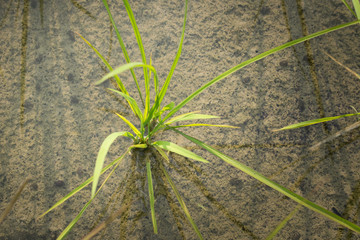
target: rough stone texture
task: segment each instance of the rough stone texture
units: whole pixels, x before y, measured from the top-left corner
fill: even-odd
[[[105,73],[103,65],[96,55],[74,32],[80,33],[106,57],[114,67],[124,63],[116,37],[109,24],[107,13],[100,1],[10,1],[0,0],[0,107],[0,144],[0,208],[4,210],[26,177],[31,177],[31,181],[24,190],[8,216],[0,226],[0,239],[55,239],[91,196],[89,187],[40,220],[35,219],[75,187],[92,175],[95,159],[101,143],[109,133],[128,129],[112,112],[116,110],[135,122],[124,100],[105,90],[113,84],[94,85]],[[294,122],[354,112],[351,106],[359,109],[359,80],[325,54],[329,54],[359,74],[360,70],[359,26],[352,26],[282,51],[238,71],[205,91],[182,109],[181,113],[198,110],[206,114],[215,114],[223,118],[210,123],[236,125],[238,129],[193,128],[183,131],[204,141],[285,186],[359,225],[360,166],[359,155],[359,129],[344,134],[313,152],[308,148],[355,122],[356,118],[341,119],[330,123],[286,132],[271,131]],[[239,63],[290,40],[343,23],[353,21],[353,17],[340,0],[318,1],[264,0],[190,1],[183,52],[169,88],[165,103],[179,102],[208,81]],[[165,133],[162,138],[187,147],[210,160],[209,164],[196,163],[172,154],[169,171],[205,239],[263,239],[296,207],[295,203],[186,141],[182,137]],[[67,239],[79,239],[133,196],[134,201],[125,219],[116,219],[97,239],[197,239],[196,235],[182,213],[169,186],[164,184],[159,176],[155,175],[156,211],[160,235],[153,235],[145,176],[146,172],[140,155],[136,158],[127,157],[110,181],[69,235]],[[184,1],[139,1],[130,2],[141,33],[147,56],[151,56],[162,83],[166,77],[176,52],[181,32]],[[278,235],[276,239],[359,239],[357,235],[311,211],[302,208]],[[133,32],[121,1],[109,1],[110,8],[123,37],[132,61],[141,61]],[[108,161],[120,155],[131,142],[119,139],[110,150]],[[136,96],[136,89],[129,73],[121,77],[131,95]],[[141,71],[136,72],[141,80]]]

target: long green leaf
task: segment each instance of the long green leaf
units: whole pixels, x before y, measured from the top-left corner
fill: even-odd
[[[132,110],[133,108],[136,115],[140,120],[142,123],[143,119],[142,113],[136,102],[133,98],[128,95],[124,94],[121,92],[114,89],[107,88],[110,90],[116,93],[117,93],[126,99],[131,107],[132,107]]]
[[[117,115],[130,127],[139,138],[141,138],[141,134],[139,130],[128,120],[123,116],[118,113],[114,113]]]
[[[218,157],[227,163],[235,167],[254,178],[265,184],[295,201],[308,208],[312,210],[321,214],[329,219],[334,221],[352,230],[360,233],[360,227],[353,223],[335,214],[312,202],[291,191],[275,182],[267,178],[258,172],[226,155],[206,144],[199,140],[189,136],[175,129],[172,129],[176,132],[208,151],[214,155]]]
[[[153,186],[152,177],[150,160],[148,155],[146,155],[146,162],[147,176],[148,182],[149,200],[150,204],[152,221],[154,230],[155,235],[156,234],[158,233],[156,220],[155,211],[155,205],[154,207],[155,202]]]
[[[157,142],[153,142],[152,145],[156,145],[161,148],[165,150],[173,152],[188,158],[198,161],[206,163],[208,163],[209,162],[196,154],[184,148],[179,146],[174,143],[166,141],[155,141]]]
[[[146,57],[140,33],[137,26],[135,18],[131,9],[130,5],[127,0],[123,0],[124,4],[130,20],[131,24],[133,28],[134,32],[138,45],[141,55],[143,64],[144,64],[143,68],[144,74],[145,88],[146,94],[145,99],[145,116],[146,116],[150,108],[150,90],[149,77],[147,69],[144,65],[147,65]]]
[[[352,0],[355,10],[356,14],[358,20],[360,21],[360,1],[358,0]]]
[[[284,218],[283,221],[281,221],[271,233],[267,236],[266,240],[270,240],[273,239],[278,232],[284,227],[301,208],[303,206],[300,204],[298,204],[295,209]]]
[[[104,161],[109,149],[111,145],[117,137],[123,136],[127,136],[128,132],[115,132],[106,137],[102,144],[98,153],[94,170],[93,179],[92,189],[91,193],[91,197],[92,199],[95,195],[96,190],[97,186],[101,173]]]
[[[58,237],[57,240],[61,240],[65,238],[66,236],[70,231],[83,214],[92,201],[100,191],[105,184],[109,179],[119,165],[121,161],[118,161],[114,168],[112,170],[107,176],[104,180],[103,182],[96,193],[94,195],[84,206],[78,214],[72,221],[63,231]],[[123,157],[124,156],[130,151],[133,146],[132,146],[128,148],[128,150],[124,153]]]
[[[166,122],[167,125],[176,122],[181,121],[194,120],[201,119],[205,119],[220,118],[220,117],[212,115],[198,114],[194,113],[196,112],[190,112],[192,113],[183,114],[175,117]]]
[[[186,0],[185,3],[185,10],[183,24],[181,36],[180,41],[178,48],[178,50],[173,63],[171,67],[170,71],[160,92],[158,103],[160,105],[165,95],[169,84],[178,61],[181,55],[183,42],[184,41],[185,29],[187,16],[188,0]]]
[[[108,73],[100,80],[95,83],[96,85],[100,84],[106,80],[119,74],[125,71],[135,68],[139,67],[143,67],[147,68],[151,71],[153,72],[155,78],[156,77],[157,79],[157,74],[155,68],[150,65],[144,64],[140,62],[131,62],[133,63],[128,63],[120,66],[116,68]]]
[[[127,63],[129,63],[131,62],[128,54],[124,43],[120,34],[112,17],[108,4],[106,0],[103,0],[103,3],[108,12],[109,18],[114,28],[117,35],[118,40],[121,48],[124,55],[124,57]],[[133,79],[137,87],[138,92],[143,105],[144,106],[145,106],[137,79],[134,71],[132,70],[134,69],[130,69]]]
[[[104,63],[111,72],[113,69],[107,61],[98,51],[93,45],[89,42],[80,34],[76,32],[75,33],[77,34],[82,38],[84,42],[88,44],[98,56]],[[113,76],[116,80],[120,89],[123,93],[128,95],[128,93],[125,87],[120,79],[117,75],[113,75],[112,78]]]
[[[93,176],[92,176],[78,186],[65,196],[57,202],[49,209],[38,217],[37,219],[41,218],[42,217],[60,205],[68,199],[80,191],[88,185],[93,181]],[[101,174],[102,174],[110,168],[119,161],[121,161],[124,157],[127,152],[118,158],[113,161],[104,168],[102,169]]]
[[[330,32],[354,25],[359,23],[359,20],[343,24],[330,28],[320,31],[298,39],[289,42],[260,54],[250,59],[245,61],[221,74],[198,89],[190,95],[168,113],[163,120],[164,121],[170,117],[174,114],[186,104],[195,97],[209,87],[233,73],[248,65],[266,57],[279,51],[292,46],[311,39],[325,34]]]
[[[207,124],[200,123],[198,124],[189,124],[183,125],[173,126],[170,127],[174,128],[189,127],[197,127],[201,126],[212,127],[217,127],[232,128],[239,128],[239,127],[228,125],[223,125]]]
[[[348,9],[354,16],[355,17],[357,17],[355,13],[350,6],[346,0],[342,0],[342,1]]]
[[[170,161],[167,155],[160,147],[156,145],[152,145],[159,153],[168,163]]]
[[[203,238],[197,226],[193,220],[187,207],[186,206],[186,205],[178,191],[175,185],[169,176],[162,164],[161,163],[160,166],[166,178],[174,192],[180,205],[193,228],[197,234],[199,238],[199,239],[203,239]]]
[[[298,123],[289,125],[280,129],[272,130],[275,131],[279,131],[293,129],[303,127],[320,123],[334,120],[345,117],[355,116],[356,115],[360,115],[360,113],[355,113],[353,114],[348,114],[332,117],[321,118],[319,119],[310,120]]]

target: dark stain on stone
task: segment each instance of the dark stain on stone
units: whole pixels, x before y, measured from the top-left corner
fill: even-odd
[[[75,42],[76,40],[74,34],[74,32],[70,30],[67,32],[67,34],[71,42]]]
[[[39,55],[35,60],[35,64],[39,64],[43,62],[44,58],[44,56],[43,55]]]
[[[38,0],[31,0],[31,8],[35,9],[37,6],[37,4]]]
[[[69,73],[67,79],[68,81],[73,82],[74,80],[74,75],[71,73]]]
[[[77,97],[73,96],[71,96],[71,101],[70,99],[72,106],[74,104],[78,104],[79,103],[79,99]]]
[[[263,7],[260,11],[260,12],[262,15],[266,15],[270,14],[271,10],[269,7]]]
[[[248,84],[251,80],[250,77],[244,77],[246,78],[242,78],[241,80],[244,84]]]
[[[30,189],[34,191],[37,191],[38,190],[38,186],[37,183],[33,183],[30,185]]]
[[[285,60],[281,61],[279,64],[280,66],[286,68],[284,67],[288,67],[288,62]]]
[[[57,180],[54,182],[54,186],[57,187],[64,187],[65,186],[65,182],[61,180]]]
[[[235,187],[237,190],[241,190],[243,186],[243,181],[239,179],[234,179],[236,178],[232,179],[229,181],[230,185]]]

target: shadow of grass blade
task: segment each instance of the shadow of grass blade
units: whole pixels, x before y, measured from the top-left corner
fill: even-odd
[[[334,221],[356,232],[360,233],[360,227],[357,225],[337,215],[314,203],[298,195],[284,187],[273,181],[267,178],[258,172],[247,166],[231,158],[208,145],[199,140],[189,136],[175,129],[172,129],[176,132],[180,134],[189,140],[208,151],[212,154],[218,157],[227,163],[235,167],[254,178],[288,197],[306,207],[312,210],[321,214],[329,219]]]
[[[267,236],[266,240],[270,240],[274,238],[279,231],[284,227],[301,208],[303,206],[300,204],[298,204],[293,211],[288,214],[283,221],[279,223],[273,231]]]
[[[152,145],[155,145],[165,150],[173,152],[188,158],[198,161],[206,163],[208,163],[208,161],[194,153],[174,143],[166,141],[155,141],[157,142],[153,142]]]
[[[109,17],[110,20],[115,30],[120,46],[124,55],[124,57],[127,63],[129,63],[131,62],[124,43],[120,34],[112,17],[108,4],[106,0],[103,0],[103,3],[108,13]],[[145,106],[145,105],[140,89],[139,84],[136,77],[135,72],[132,70],[134,69],[130,69],[133,79],[137,87],[138,92],[143,106]]]
[[[159,99],[157,104],[160,105],[165,95],[169,84],[178,61],[181,55],[184,38],[187,16],[188,0],[186,0],[185,3],[185,9],[184,18],[181,36],[180,38],[180,42],[178,48],[178,50],[172,65],[168,75],[162,88],[159,95]]]
[[[353,116],[358,115],[360,115],[360,113],[355,113],[353,114],[348,114],[332,117],[321,118],[319,119],[310,120],[298,123],[289,125],[284,127],[280,129],[273,130],[274,132],[277,131],[288,130],[303,127],[320,123],[330,121],[332,121],[340,118]]]
[[[158,233],[156,220],[155,211],[155,205],[154,207],[155,201],[153,187],[152,177],[150,160],[148,155],[146,155],[146,160],[147,178],[148,182],[149,200],[150,204],[152,221],[153,225],[154,233],[156,234]]]
[[[101,172],[105,158],[111,145],[117,137],[123,136],[127,137],[128,132],[115,132],[106,137],[102,144],[98,153],[98,154],[95,165],[93,177],[93,181],[91,195],[92,199],[95,195],[96,189],[101,173]]]
[[[162,164],[160,164],[161,169],[174,192],[179,203],[189,221],[192,226],[194,230],[197,234],[199,238],[199,239],[203,239],[203,238],[197,226],[193,220],[187,208],[185,203],[181,197],[175,185],[169,176]]]
[[[359,23],[359,20],[347,23],[335,26],[309,35],[289,42],[260,54],[250,59],[245,61],[221,74],[204,85],[191,94],[166,115],[163,120],[164,121],[170,117],[174,114],[186,104],[195,97],[209,87],[214,84],[235,72],[248,65],[264,58],[286,48],[293,46],[300,43],[336,30],[351,26]]]

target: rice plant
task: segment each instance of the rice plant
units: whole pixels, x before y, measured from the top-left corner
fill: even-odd
[[[122,161],[133,149],[151,149],[158,152],[163,159],[164,164],[170,160],[164,152],[169,151],[206,164],[207,160],[196,154],[174,143],[160,140],[154,142],[154,136],[163,131],[170,131],[184,137],[231,165],[281,193],[302,205],[356,232],[360,232],[360,227],[314,203],[298,195],[234,159],[222,153],[198,139],[188,135],[179,130],[184,127],[195,127],[200,126],[234,128],[233,126],[198,123],[182,124],[183,121],[218,118],[218,116],[201,114],[196,111],[174,116],[186,104],[209,87],[244,67],[279,51],[327,33],[360,23],[359,0],[353,0],[355,10],[356,20],[314,33],[296,40],[291,41],[260,54],[231,68],[213,79],[198,89],[178,104],[172,103],[162,107],[163,101],[173,74],[182,51],[187,15],[188,0],[185,1],[183,26],[178,48],[176,55],[166,79],[161,87],[156,70],[147,59],[140,34],[131,7],[127,0],[122,0],[132,25],[141,56],[141,62],[131,62],[124,43],[111,14],[107,1],[102,0],[107,11],[127,63],[117,68],[112,68],[105,58],[101,55],[95,47],[82,36],[78,34],[84,41],[93,50],[109,69],[109,73],[95,83],[100,84],[111,78],[115,78],[118,89],[109,89],[124,98],[139,122],[135,125],[119,113],[115,114],[130,127],[128,131],[115,132],[106,137],[99,150],[95,165],[93,176],[88,179],[60,200],[40,217],[42,217],[88,185],[92,183],[91,197],[71,223],[62,232],[58,239],[63,239],[70,231]],[[143,160],[146,164],[146,168],[150,210],[154,233],[158,232],[152,176],[152,168],[149,157],[146,153]],[[119,137],[130,138],[134,142],[116,159],[104,167],[105,158],[111,145]],[[160,164],[160,169],[174,192],[180,206],[200,240],[203,239],[202,235],[166,169]],[[126,71],[130,71],[138,91],[140,101],[139,103],[130,95],[118,75]],[[143,68],[144,81],[139,82],[134,71],[135,68]],[[99,177],[111,168],[110,172],[99,186]],[[150,99],[150,88],[154,89],[154,99]],[[145,95],[140,89],[140,84],[145,85]]]

